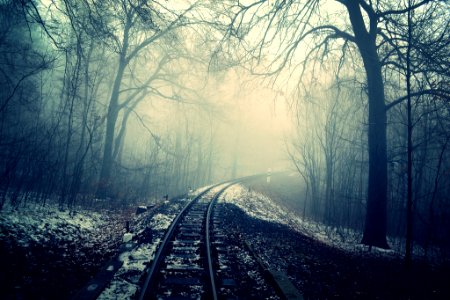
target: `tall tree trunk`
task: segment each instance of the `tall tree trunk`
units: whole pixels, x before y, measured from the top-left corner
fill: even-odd
[[[114,142],[113,159],[114,160],[118,161],[120,164],[120,156],[122,156],[118,154],[122,152],[123,141],[125,138],[127,125],[129,117],[134,107],[132,108],[127,108],[123,114],[122,122],[121,123],[120,129]],[[118,158],[119,156],[119,160],[117,160]]]
[[[412,138],[413,128],[411,116],[411,65],[410,60],[411,46],[412,20],[411,11],[408,11],[408,35],[407,56],[406,60],[407,66],[406,78],[407,88],[407,149],[407,200],[406,223],[406,234],[405,257],[405,263],[406,267],[410,267],[411,263],[413,246],[413,216],[412,179],[412,150],[413,152]],[[408,8],[412,7],[410,0],[408,2]]]
[[[129,58],[127,58],[127,54],[129,45],[129,35],[132,24],[131,19],[131,15],[127,14],[124,28],[121,52],[119,54],[119,63],[113,86],[108,108],[106,129],[102,165],[99,182],[97,187],[96,196],[99,198],[104,198],[110,195],[112,195],[110,178],[114,160],[113,153],[115,131],[115,127],[120,109],[119,98],[120,90],[125,70],[129,62]]]
[[[363,244],[385,248],[389,248],[386,238],[387,228],[387,157],[386,130],[386,113],[384,87],[381,65],[376,48],[376,32],[369,33],[366,29],[365,23],[359,6],[358,1],[347,1],[346,3],[355,36],[355,41],[362,57],[367,78],[368,90],[369,118],[368,136],[369,168],[368,191],[365,225],[362,241]]]
[[[199,141],[197,145],[198,145],[196,150],[197,152],[197,169],[196,173],[195,180],[190,187],[190,188],[202,186],[204,183],[205,172],[204,163],[204,157],[201,137],[199,137]]]
[[[333,177],[333,163],[331,155],[329,153],[325,155],[326,159],[326,163],[325,186],[325,206],[324,211],[325,209],[324,220],[325,224],[330,225],[335,225],[335,217],[333,213],[333,197],[332,193]]]
[[[85,143],[87,131],[89,114],[91,105],[92,97],[89,96],[89,85],[90,79],[89,72],[90,62],[94,48],[93,43],[91,43],[84,63],[84,76],[83,101],[82,128],[82,132],[81,130],[79,145],[75,156],[76,160],[73,172],[72,180],[70,184],[68,204],[70,209],[72,209],[75,203],[76,198],[81,186],[82,179],[84,172],[84,162],[90,147],[92,140],[92,134],[89,134],[90,138],[88,143]]]
[[[386,132],[386,115],[384,99],[384,87],[382,79],[380,63],[369,58],[370,62],[366,68],[369,90],[369,124],[368,135],[369,157],[369,170],[368,193],[366,217],[364,232],[362,243],[383,248],[389,248],[386,239],[387,223],[387,155]]]
[[[65,75],[63,79],[68,82],[62,86],[66,89],[66,100],[69,104],[68,116],[67,125],[67,134],[65,143],[65,147],[63,163],[62,180],[61,192],[59,199],[59,208],[62,210],[66,201],[68,191],[69,179],[70,175],[68,174],[69,162],[69,156],[72,144],[73,128],[74,116],[75,102],[78,91],[79,85],[79,79],[80,73],[82,52],[79,40],[77,44],[76,60],[73,72],[68,79]],[[66,61],[68,61],[70,53],[66,50]],[[68,66],[66,63],[66,73]]]
[[[115,132],[115,127],[119,112],[119,96],[120,88],[124,73],[127,64],[124,55],[120,55],[119,64],[108,108],[106,128],[102,166],[96,196],[99,198],[104,198],[111,194],[110,190],[111,188],[111,184],[110,180],[113,163],[113,148]]]

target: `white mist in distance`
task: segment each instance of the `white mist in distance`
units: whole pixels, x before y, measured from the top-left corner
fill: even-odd
[[[149,131],[156,137],[161,138],[160,142],[163,148],[166,143],[168,149],[177,148],[177,144],[181,139],[185,143],[197,144],[201,149],[197,151],[196,147],[187,147],[197,153],[189,153],[195,159],[202,159],[207,160],[208,151],[212,151],[212,182],[261,173],[266,173],[268,169],[275,171],[283,171],[291,167],[286,154],[285,139],[291,129],[291,120],[285,99],[283,94],[270,88],[268,84],[259,79],[246,74],[241,70],[231,69],[219,74],[208,74],[208,81],[195,84],[196,92],[202,95],[203,99],[184,99],[178,102],[148,95],[148,100],[142,102],[136,110],[142,119],[130,118],[130,123],[127,129],[126,153],[131,155],[131,160],[142,155],[149,155],[154,150],[148,150],[150,136]],[[143,128],[144,121],[147,128]]]
[[[246,82],[232,71],[227,74],[227,80],[221,84],[217,97],[230,106],[223,111],[223,121],[218,132],[218,146],[222,148],[222,155],[224,159],[221,165],[225,172],[229,171],[232,177],[237,177],[266,172],[269,168],[275,171],[286,170],[289,166],[286,156],[284,138],[290,129],[291,123],[285,99],[264,84],[255,80]]]

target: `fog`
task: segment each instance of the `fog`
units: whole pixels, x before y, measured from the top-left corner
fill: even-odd
[[[447,218],[450,214],[449,183],[449,54],[448,6],[438,1],[422,1],[417,8],[403,2],[399,11],[388,0],[376,5],[359,1],[354,9],[345,1],[178,1],[76,1],[61,1],[1,1],[0,6],[0,96],[1,207],[7,202],[16,208],[32,196],[43,201],[56,198],[61,208],[107,199],[109,204],[157,203],[165,195],[183,195],[189,189],[254,174],[288,170],[295,172],[305,190],[303,216],[333,226],[352,228],[364,233],[363,244],[388,248],[386,236],[405,236],[410,249],[413,238],[425,247],[435,243],[446,247],[449,235]]]
[[[289,134],[291,123],[291,117],[286,104],[286,99],[279,99],[274,91],[258,78],[245,74],[238,77],[236,70],[232,70],[220,75],[220,80],[213,74],[208,76],[208,81],[202,89],[205,98],[205,102],[186,101],[176,102],[160,99],[150,99],[137,108],[137,113],[143,115],[149,129],[156,135],[162,137],[162,143],[168,143],[168,137],[163,137],[169,130],[169,135],[179,132],[181,136],[192,135],[199,139],[212,138],[214,142],[214,181],[217,181],[260,173],[265,173],[269,169],[281,171],[290,167],[285,147],[285,139]],[[144,153],[146,145],[143,141],[144,137],[150,138],[148,133],[139,121],[135,120],[127,129],[126,148],[138,153]],[[135,147],[139,143],[139,150]],[[208,145],[202,145],[205,149]]]

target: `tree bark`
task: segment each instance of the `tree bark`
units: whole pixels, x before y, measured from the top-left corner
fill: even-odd
[[[367,32],[363,17],[357,1],[347,1],[346,5],[355,36],[355,42],[359,50],[362,57],[367,78],[368,90],[369,117],[368,136],[369,168],[368,191],[365,225],[362,241],[363,244],[384,248],[389,248],[386,238],[387,228],[387,157],[386,130],[386,113],[384,87],[381,65],[376,48],[376,33],[372,33]]]
[[[412,176],[412,170],[413,164],[412,159],[413,149],[412,138],[413,128],[411,112],[412,112],[411,101],[411,60],[410,62],[411,48],[412,20],[411,11],[408,11],[408,34],[407,57],[406,61],[407,67],[406,73],[407,93],[407,164],[407,199],[406,222],[405,263],[406,267],[409,268],[412,262],[413,240],[413,206],[412,189],[413,185]],[[408,2],[408,8],[412,7],[410,0]]]
[[[104,148],[102,166],[97,190],[96,197],[100,198],[104,198],[111,195],[111,184],[110,180],[113,162],[113,148],[116,122],[118,117],[119,109],[119,96],[120,88],[126,65],[127,65],[124,55],[120,56],[118,70],[115,79],[112,92],[108,109],[107,118]]]

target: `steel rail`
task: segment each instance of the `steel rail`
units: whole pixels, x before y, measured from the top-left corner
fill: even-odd
[[[216,194],[211,201],[208,207],[206,219],[205,240],[206,245],[207,255],[209,274],[211,294],[213,300],[218,300],[215,276],[214,268],[212,258],[211,242],[210,233],[210,227],[211,215],[214,207],[218,199],[226,189],[233,185],[239,181],[234,181],[223,188],[218,192]]]
[[[164,251],[168,248],[169,242],[173,235],[176,227],[184,214],[190,207],[207,193],[211,191],[214,188],[222,184],[224,184],[220,183],[212,186],[203,191],[187,204],[177,216],[169,227],[165,235],[163,240],[160,245],[148,272],[147,276],[142,288],[140,295],[138,299],[141,300],[145,299],[148,295],[149,291],[149,285],[153,280],[157,274],[157,272],[164,258]]]
[[[206,234],[205,241],[207,249],[207,256],[210,281],[210,286],[212,299],[216,300],[218,299],[215,279],[214,269],[212,259],[212,251],[211,249],[209,232],[210,230],[209,221],[213,207],[213,205],[224,191],[231,186],[240,182],[241,182],[259,177],[265,176],[265,174],[258,174],[228,181],[213,185],[203,191],[187,204],[185,206],[172,222],[167,231],[156,253],[147,275],[146,279],[143,285],[138,299],[142,300],[150,298],[150,286],[156,277],[162,262],[165,258],[164,254],[169,244],[169,242],[173,236],[176,228],[185,212],[189,210],[192,205],[213,189],[221,185],[228,184],[215,194],[208,206],[205,228]]]

